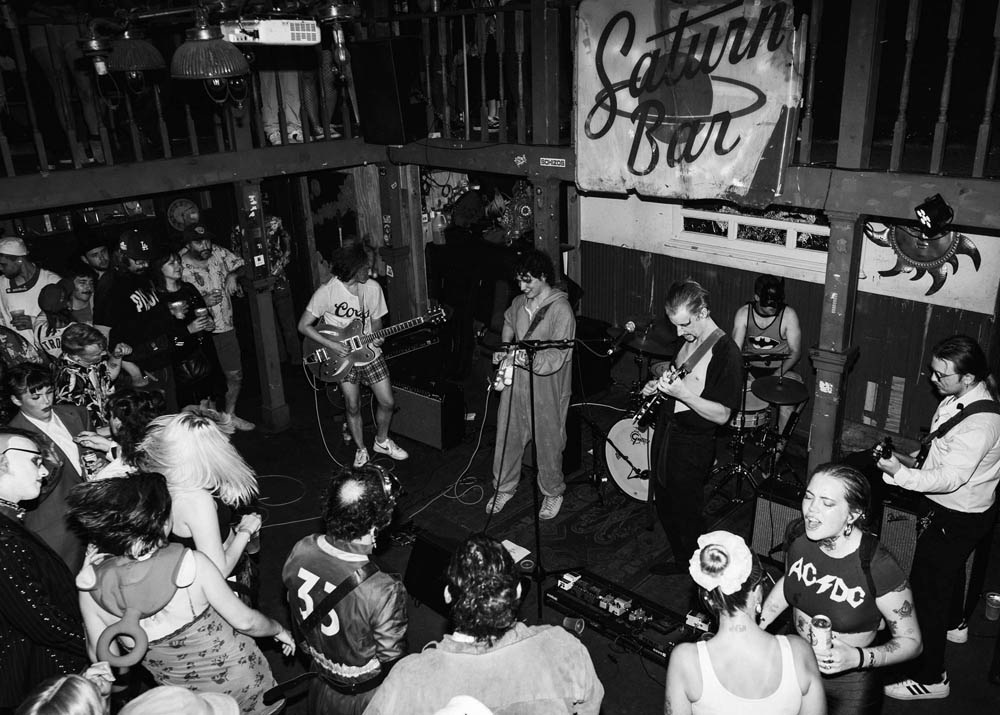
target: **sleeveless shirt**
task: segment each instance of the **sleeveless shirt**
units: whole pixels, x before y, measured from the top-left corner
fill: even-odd
[[[786,636],[776,636],[780,648],[782,663],[781,679],[775,691],[764,698],[743,698],[728,691],[717,678],[704,641],[696,642],[699,665],[702,681],[702,694],[700,699],[692,704],[692,715],[729,715],[736,712],[742,715],[793,715],[799,712],[802,697],[795,669],[792,651]]]

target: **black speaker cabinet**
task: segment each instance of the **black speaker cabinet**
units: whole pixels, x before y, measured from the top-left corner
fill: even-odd
[[[409,385],[398,383],[393,385],[397,411],[393,419],[391,428],[393,432],[438,449],[450,448],[459,443],[464,435],[464,393],[461,387],[452,383],[430,381],[419,385]]]
[[[417,533],[403,579],[404,586],[411,597],[444,616],[448,617],[448,608],[444,601],[443,591],[446,584],[445,574],[451,558],[458,544],[432,536],[423,531]]]
[[[582,456],[581,419],[577,408],[570,407],[567,414],[566,427],[567,440],[564,448],[562,468],[564,475],[569,475],[578,471],[581,467]],[[522,466],[534,469],[534,462],[532,458],[531,445],[529,441],[522,459]]]
[[[420,83],[420,73],[423,63],[419,36],[401,36],[357,41],[348,44],[360,119],[361,133],[367,143],[401,145],[427,136],[426,108]]]
[[[802,516],[801,508],[802,490],[801,486],[780,481],[775,477],[761,483],[755,506],[752,537],[750,547],[760,558],[782,563],[784,558],[783,547],[784,537],[788,524]]]
[[[607,322],[583,316],[577,316],[576,335],[577,344],[573,352],[573,362],[572,395],[574,401],[591,397],[606,390],[611,382],[611,369],[613,357],[607,354],[612,342],[608,334],[610,326]]]
[[[885,500],[883,504],[882,516],[879,535],[880,543],[890,551],[895,557],[897,562],[904,572],[909,574],[911,567],[916,546],[917,533],[916,528],[919,517],[916,507],[912,503],[896,500]]]

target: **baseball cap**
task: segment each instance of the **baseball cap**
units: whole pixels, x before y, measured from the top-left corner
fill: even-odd
[[[24,240],[19,237],[5,237],[0,240],[0,254],[11,256],[28,256],[28,250]]]
[[[240,708],[236,700],[227,694],[212,692],[194,692],[181,687],[164,685],[152,688],[128,703],[118,712],[122,715],[240,715]]]
[[[121,234],[118,244],[121,252],[130,258],[138,260],[150,260],[154,255],[154,241],[152,237],[148,232],[134,228],[127,230]]]
[[[215,235],[203,223],[199,222],[185,228],[183,232],[183,236],[185,243],[195,241],[206,240],[215,241]]]

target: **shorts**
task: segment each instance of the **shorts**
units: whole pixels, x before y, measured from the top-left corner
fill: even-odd
[[[235,330],[230,330],[211,334],[221,369],[226,375],[238,378],[242,378],[241,353]]]
[[[389,378],[389,372],[387,362],[381,353],[376,359],[362,366],[354,365],[347,374],[342,381],[357,384],[372,385]]]

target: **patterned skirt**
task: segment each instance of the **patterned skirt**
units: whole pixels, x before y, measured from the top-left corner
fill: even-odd
[[[180,686],[193,691],[226,693],[236,699],[245,715],[269,715],[280,710],[284,704],[283,700],[271,706],[264,706],[263,693],[275,684],[269,665],[253,639],[234,630],[210,605],[206,610],[189,623],[170,634],[150,643],[143,665],[159,684]]]

